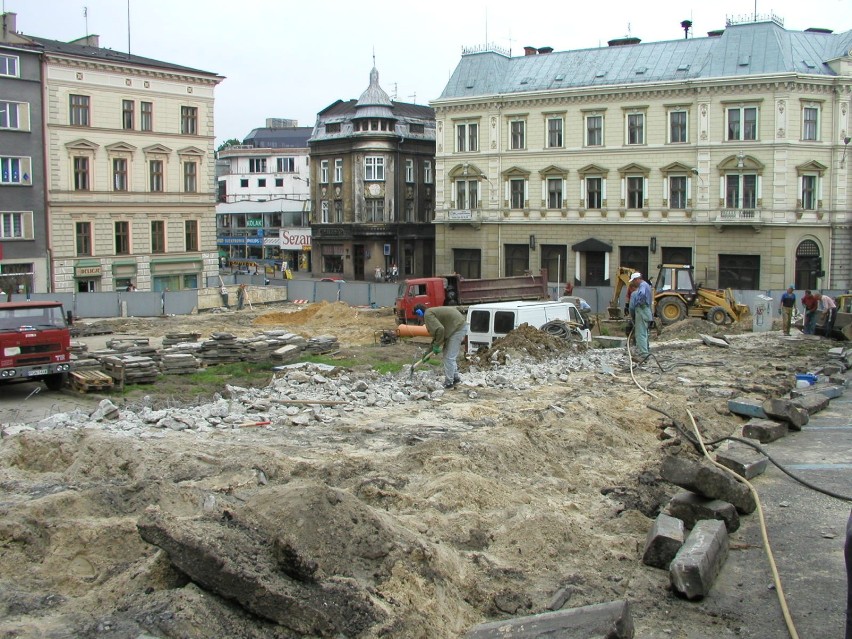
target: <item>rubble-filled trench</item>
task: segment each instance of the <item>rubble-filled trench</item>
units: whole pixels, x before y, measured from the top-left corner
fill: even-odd
[[[162,411],[143,406],[132,411],[105,400],[91,412],[58,413],[34,424],[3,424],[0,461],[0,637],[458,637],[483,621],[623,599],[631,601],[637,637],[664,628],[668,637],[682,637],[706,623],[707,611],[670,593],[668,573],[641,564],[642,545],[653,518],[676,489],[658,478],[664,454],[694,455],[679,439],[663,439],[668,420],[648,407],[653,404],[682,419],[689,407],[708,440],[735,432],[743,420],[727,412],[726,400],[739,395],[767,397],[783,393],[830,345],[817,339],[784,342],[785,360],[778,361],[779,333],[733,335],[726,349],[703,346],[697,336],[713,326],[691,320],[664,330],[652,343],[656,357],[632,371],[623,349],[591,349],[532,332],[517,331],[462,367],[462,385],[446,392],[435,370],[382,375],[309,365],[279,371],[267,389],[234,388],[211,404]],[[747,620],[726,616],[712,622],[734,634]],[[651,399],[632,379],[658,396]]]

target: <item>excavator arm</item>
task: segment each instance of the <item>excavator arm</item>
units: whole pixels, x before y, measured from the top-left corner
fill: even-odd
[[[619,303],[622,290],[628,287],[633,268],[620,266],[617,271],[614,292],[608,308],[609,319],[623,319],[623,310]]]

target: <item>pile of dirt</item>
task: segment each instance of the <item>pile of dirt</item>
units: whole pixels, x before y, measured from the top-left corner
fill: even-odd
[[[508,359],[530,358],[535,361],[542,361],[568,351],[573,351],[584,347],[578,343],[550,334],[526,324],[522,324],[516,329],[493,342],[490,348],[482,349],[474,354],[471,362],[481,366],[504,365]]]
[[[378,309],[353,307],[343,302],[318,302],[294,311],[281,311],[269,312],[259,316],[254,320],[253,325],[264,329],[281,328],[310,337],[325,334],[334,334],[341,343],[349,345],[364,345],[376,343],[376,332],[395,327],[393,308],[384,308]]]

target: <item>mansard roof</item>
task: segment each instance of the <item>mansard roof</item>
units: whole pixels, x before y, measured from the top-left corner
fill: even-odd
[[[852,30],[836,34],[819,31],[789,31],[774,22],[757,22],[727,26],[721,36],[683,39],[511,57],[492,50],[465,53],[438,100],[494,95],[630,84],[640,84],[787,73],[831,77],[838,75],[827,63],[848,55],[852,45]]]

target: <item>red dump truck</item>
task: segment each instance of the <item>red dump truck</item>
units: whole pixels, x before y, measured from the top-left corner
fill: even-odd
[[[54,301],[13,301],[0,303],[0,383],[6,383],[42,380],[49,390],[59,390],[63,385],[71,364],[71,334],[61,303]]]
[[[401,283],[395,305],[397,324],[418,324],[422,322],[414,313],[415,305],[422,304],[425,308],[443,306],[466,306],[480,303],[523,300],[539,300],[550,299],[547,287],[547,270],[543,268],[538,275],[529,274],[522,276],[517,276],[488,279],[465,279],[458,275],[408,279]]]

